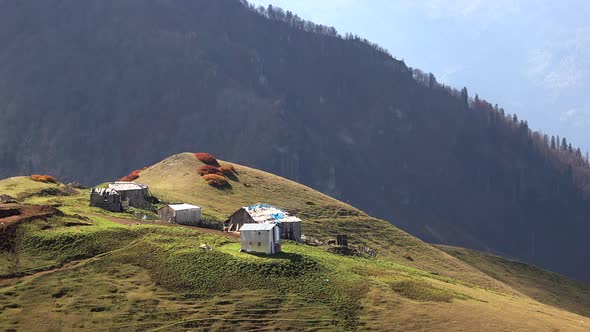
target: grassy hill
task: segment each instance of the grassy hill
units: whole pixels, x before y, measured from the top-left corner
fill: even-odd
[[[23,199],[28,198],[32,196],[36,196],[41,195],[43,190],[49,189],[64,188],[63,184],[59,183],[49,183],[34,181],[29,177],[12,177],[0,181],[0,194],[7,195],[12,197],[16,199]]]
[[[503,278],[490,272],[500,268],[497,262],[483,259],[477,264],[448,254],[401,231],[385,221],[373,218],[350,206],[298,184],[264,172],[237,165],[237,178],[230,181],[231,189],[221,190],[210,187],[195,171],[203,164],[192,154],[186,153],[171,157],[142,171],[137,181],[148,184],[153,194],[166,201],[179,201],[201,205],[210,218],[224,218],[242,205],[264,201],[297,212],[304,218],[303,233],[323,240],[339,233],[348,233],[352,244],[369,246],[379,252],[375,258],[336,254],[327,246],[314,247],[290,242],[285,243],[282,254],[270,257],[240,253],[237,238],[221,232],[134,219],[131,213],[116,214],[88,206],[88,193],[84,190],[63,190],[67,195],[47,195],[47,188],[67,188],[62,184],[45,184],[31,181],[27,176],[0,180],[0,193],[19,198],[18,206],[51,205],[61,213],[17,223],[12,232],[13,245],[0,251],[0,330],[79,330],[127,330],[166,331],[192,329],[259,331],[264,330],[376,330],[419,331],[423,330],[546,331],[584,331],[590,327],[587,309],[588,286],[562,287],[562,282],[540,283],[547,278],[558,278],[552,274],[534,276],[516,269],[505,270]],[[566,306],[546,301],[523,289],[519,284],[530,289],[548,287],[557,300],[570,303]],[[202,251],[199,246],[206,243],[212,246],[213,251]]]
[[[438,245],[438,248],[463,261],[490,276],[508,285],[514,289],[540,302],[581,314],[590,318],[590,288],[584,284],[555,273],[530,265],[521,262],[490,254],[457,247]]]
[[[468,265],[441,252],[393,226],[388,222],[368,216],[366,213],[303,185],[266,172],[240,165],[233,164],[237,172],[236,178],[230,180],[231,190],[220,190],[208,185],[197,172],[198,168],[205,165],[191,153],[182,153],[168,158],[142,171],[137,181],[148,185],[152,193],[164,201],[189,203],[201,206],[205,215],[222,221],[241,207],[257,203],[268,203],[293,212],[305,220],[302,226],[303,234],[326,240],[333,238],[338,234],[348,234],[352,243],[368,246],[377,250],[378,254],[403,264],[485,285],[489,288],[502,288],[493,280],[484,278]],[[410,255],[414,261],[407,260],[404,255]],[[222,166],[228,162],[219,161]]]
[[[205,208],[204,212],[216,218],[224,219],[241,207],[255,203],[264,202],[282,207],[287,210],[296,211],[306,217],[322,218],[344,216],[368,217],[365,213],[357,209],[303,185],[266,172],[240,165],[234,165],[237,172],[236,177],[230,180],[231,190],[220,190],[208,185],[197,172],[198,168],[205,165],[191,153],[184,153],[172,156],[146,169],[141,172],[139,181],[148,185],[153,194],[163,200],[170,202],[187,202],[201,206]],[[230,164],[223,161],[219,161],[221,165]]]

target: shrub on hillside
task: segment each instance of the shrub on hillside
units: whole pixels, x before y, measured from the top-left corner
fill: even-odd
[[[218,188],[225,188],[230,186],[229,182],[228,181],[224,176],[217,174],[207,174],[203,176],[203,179],[205,179],[209,185]]]
[[[58,181],[55,177],[48,175],[33,174],[32,176],[31,174],[31,179],[34,181],[42,182],[47,183],[58,183]]]
[[[139,172],[140,171],[136,170],[125,176],[119,179],[119,181],[123,181],[128,182],[134,181],[136,179],[140,177]]]
[[[202,162],[208,165],[219,166],[219,164],[216,158],[211,155],[211,154],[203,152],[199,152],[201,153],[195,153],[195,157]]]
[[[228,177],[233,176],[237,173],[234,166],[230,164],[228,164],[221,166],[219,169],[220,173],[221,173]]]
[[[204,165],[200,167],[199,167],[197,171],[199,175],[203,176],[209,174],[221,174],[220,168],[210,165]]]
[[[126,176],[123,177],[118,180],[119,181],[131,182],[140,177],[140,172],[146,169],[147,169],[147,167],[143,167],[143,168],[136,170],[135,170]]]

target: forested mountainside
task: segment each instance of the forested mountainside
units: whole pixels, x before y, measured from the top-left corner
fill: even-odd
[[[531,132],[525,123],[480,99],[438,84],[433,76],[412,69],[377,46],[353,35],[339,36],[334,29],[316,25],[273,7],[260,11],[239,0],[92,0],[86,1],[64,0],[30,1],[0,0],[0,178],[17,174],[50,173],[64,180],[82,179],[89,184],[112,179],[177,152],[205,150],[225,159],[271,171],[321,190],[395,224],[426,241],[463,246],[522,259],[582,280],[590,281],[590,244],[584,239],[590,230],[590,192],[587,160],[566,141]]]

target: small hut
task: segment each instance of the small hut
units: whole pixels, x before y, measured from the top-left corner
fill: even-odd
[[[113,212],[120,212],[129,207],[134,207],[149,210],[151,210],[153,207],[149,200],[150,195],[147,186],[145,185],[132,182],[116,182],[108,185],[108,188],[92,188],[90,194],[90,206],[103,208]]]
[[[252,253],[262,253],[270,255],[277,253],[281,251],[281,242],[280,229],[278,224],[259,224],[252,223],[248,224],[244,224],[240,229],[241,243],[241,251]]]
[[[287,212],[283,210],[267,204],[257,204],[241,208],[229,217],[226,223],[228,231],[240,231],[245,224],[279,224],[281,237],[285,239],[293,240],[301,243],[301,219],[291,215]]]
[[[187,204],[168,204],[158,210],[159,219],[162,220],[184,225],[196,226],[201,219],[201,208],[198,206]]]
[[[98,207],[114,212],[122,212],[123,208],[121,196],[118,192],[112,189],[108,188],[92,188],[90,195],[90,206]]]
[[[115,182],[108,185],[108,188],[114,190],[120,194],[124,207],[126,207],[125,205],[142,209],[151,210],[153,207],[148,199],[150,195],[148,190],[148,186],[141,184],[133,182]]]

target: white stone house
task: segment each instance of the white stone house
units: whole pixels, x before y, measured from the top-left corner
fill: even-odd
[[[159,219],[162,220],[184,225],[196,226],[201,219],[201,207],[193,205],[187,204],[168,204],[159,209],[158,210]]]

